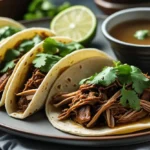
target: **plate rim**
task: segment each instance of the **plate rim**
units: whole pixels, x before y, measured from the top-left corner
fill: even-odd
[[[90,141],[109,140],[123,140],[131,138],[141,138],[142,136],[146,136],[150,135],[150,131],[148,131],[142,132],[142,130],[136,133],[132,132],[134,133],[119,135],[113,135],[109,136],[111,135],[105,136],[88,136],[90,137],[84,136],[80,136],[67,133],[62,131],[58,129],[56,130],[58,130],[64,133],[69,135],[73,135],[73,137],[56,136],[47,135],[43,134],[39,134],[34,132],[30,132],[26,130],[21,130],[20,128],[18,129],[14,127],[11,127],[11,126],[0,123],[0,128],[4,128],[6,130],[12,131],[17,133],[26,134],[32,136],[40,136],[44,138],[53,138],[61,140],[83,140]],[[53,128],[57,129],[56,128],[52,126],[53,125],[49,122]],[[9,115],[8,117],[10,117]]]

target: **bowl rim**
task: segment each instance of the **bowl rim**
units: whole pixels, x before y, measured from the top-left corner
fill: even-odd
[[[106,28],[108,23],[114,18],[120,15],[125,14],[129,12],[135,12],[139,11],[137,12],[144,11],[149,11],[150,13],[150,7],[140,7],[136,8],[131,8],[119,11],[107,17],[102,24],[101,28],[102,30],[103,35],[108,39],[119,44],[125,45],[125,46],[140,47],[150,47],[150,44],[148,45],[135,44],[124,42],[115,38],[109,34],[109,33]]]

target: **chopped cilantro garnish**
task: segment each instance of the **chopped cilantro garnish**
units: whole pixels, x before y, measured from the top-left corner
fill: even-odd
[[[139,40],[143,40],[149,36],[150,36],[150,34],[149,30],[139,30],[135,32],[137,33],[133,34],[135,35],[133,36]]]
[[[36,57],[33,61],[33,64],[35,68],[39,68],[42,72],[48,72],[53,66],[55,64],[63,57],[72,52],[79,49],[83,48],[83,46],[78,43],[74,42],[68,44],[64,44],[55,40],[51,38],[46,38],[48,39],[45,39],[43,44],[44,52],[36,55]]]
[[[31,4],[30,2],[26,15],[25,13],[24,18],[26,20],[30,20],[37,19],[45,17],[49,17],[51,18],[58,14],[60,12],[70,7],[71,6],[69,2],[65,2],[63,3],[59,6],[54,5],[51,1],[47,0],[31,0]]]
[[[46,72],[47,73],[53,66],[55,64],[62,58],[56,55],[54,55],[42,53],[40,55],[39,53],[35,59],[34,59],[33,63],[36,68],[41,68],[39,69],[43,72]]]
[[[0,42],[3,38],[4,39],[20,31],[20,29],[14,27],[8,26],[3,26],[5,27],[1,27],[0,30]]]
[[[123,106],[127,106],[129,103],[130,108],[131,108],[135,110],[139,110],[140,108],[140,101],[137,94],[134,90],[127,90],[123,87],[121,91],[122,98],[121,96],[120,102]]]
[[[37,36],[33,37],[33,39],[28,39],[21,41],[21,43],[16,47],[14,48],[16,49],[9,49],[6,53],[3,61],[0,67],[0,73],[4,73],[8,71],[10,69],[14,68],[15,66],[14,60],[16,59],[23,54],[27,53],[30,49],[31,50],[34,46],[42,41],[42,39],[39,35],[35,35]]]
[[[15,66],[14,60],[11,60],[13,61],[6,62],[4,67],[0,70],[0,73],[4,73],[8,71],[7,70],[14,68]]]
[[[80,44],[76,42],[73,42],[68,44],[64,44],[55,40],[51,38],[48,38],[44,40],[44,44],[43,45],[44,51],[49,54],[57,54],[62,57],[63,57],[72,52],[75,50],[83,48],[84,47]]]
[[[96,74],[88,78],[81,80],[79,84],[98,84],[104,86],[108,86],[113,83],[116,79],[123,85],[123,87],[121,91],[122,95],[121,100],[121,104],[125,106],[128,104],[129,104],[130,108],[138,110],[140,107],[139,101],[138,94],[141,94],[146,88],[150,87],[150,80],[142,73],[140,69],[134,66],[131,66],[126,64],[122,64],[117,62],[114,67],[105,67],[100,73],[96,73]],[[132,84],[132,88],[131,90],[127,90],[126,91],[125,86],[129,84]]]
[[[18,45],[18,50],[21,52],[25,53],[29,51],[31,49],[36,45],[42,41],[42,38],[38,35],[36,35],[33,39],[29,39],[23,40],[19,46]]]

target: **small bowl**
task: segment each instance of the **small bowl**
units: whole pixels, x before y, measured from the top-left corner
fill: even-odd
[[[150,16],[147,14],[150,14],[150,8],[131,8],[133,9],[129,9],[123,10],[113,14],[106,18],[102,25],[102,31],[104,35],[109,41],[114,52],[116,56],[122,63],[126,63],[134,65],[142,69],[142,71],[146,73],[149,72],[150,74],[150,45],[144,45],[132,44],[121,41],[117,39],[116,39],[109,34],[109,32],[112,28],[118,24],[128,21],[135,20],[143,19],[150,20]]]
[[[128,3],[126,4],[134,3],[147,2],[150,0],[106,0],[104,1],[115,3]]]
[[[104,0],[94,0],[94,1],[98,8],[106,14],[109,15],[121,10],[130,8],[139,7],[150,7],[150,2],[144,0],[142,1],[136,1],[135,3],[135,0],[134,1],[133,3],[133,0],[131,4],[131,2],[127,3],[122,3],[124,2],[120,3],[122,2],[115,3],[115,1],[113,2],[108,2],[112,0],[106,0],[108,1]]]

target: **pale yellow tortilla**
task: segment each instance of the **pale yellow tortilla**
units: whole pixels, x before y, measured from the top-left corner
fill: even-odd
[[[3,61],[5,54],[8,50],[14,48],[16,44],[20,41],[24,40],[25,39],[30,39],[34,37],[36,35],[43,35],[43,33],[48,36],[46,37],[53,36],[55,35],[52,31],[45,28],[29,28],[31,29],[26,29],[17,33],[13,35],[9,38],[4,41],[0,46],[0,64]],[[15,67],[13,72],[6,85],[1,98],[0,103],[0,107],[4,105],[5,104],[6,94],[9,87],[14,74],[17,69],[19,64],[21,63],[23,58],[21,58]],[[17,84],[19,81],[18,79]]]
[[[69,65],[71,65],[67,61],[67,59],[72,61],[76,61],[76,64],[73,65],[64,72],[58,77],[56,76],[58,76],[57,71],[55,75],[53,71],[53,74],[57,79],[54,83],[49,93],[46,103],[45,108],[46,106],[46,114],[49,120],[54,127],[62,131],[73,134],[81,136],[103,136],[110,135],[125,134],[130,133],[141,130],[150,128],[150,119],[144,119],[135,123],[133,123],[126,125],[119,126],[112,129],[108,127],[102,127],[89,129],[82,126],[70,120],[58,121],[58,116],[61,112],[61,110],[51,105],[50,102],[52,98],[56,93],[63,92],[70,92],[75,91],[78,89],[79,85],[78,84],[81,79],[86,78],[94,74],[95,73],[100,71],[103,66],[112,65],[112,61],[111,60],[107,58],[103,58],[100,56],[93,56],[89,54],[90,58],[84,60],[84,56],[86,57],[86,53],[89,51],[84,51],[86,52],[77,52],[73,60],[69,57],[63,62],[64,66],[68,64]],[[83,56],[80,60],[78,58],[81,56]],[[72,80],[69,83],[70,80],[67,80],[68,78]],[[77,59],[79,60],[77,61],[75,60]],[[74,86],[74,85],[78,85],[78,86]],[[63,67],[63,65],[60,66]],[[94,50],[93,53],[94,55]]]
[[[14,75],[7,92],[6,99],[6,110],[8,114],[12,117],[20,119],[23,119],[31,115],[40,109],[44,106],[47,95],[52,83],[51,80],[53,78],[51,75],[51,71],[47,74],[43,81],[37,90],[32,100],[29,104],[26,110],[22,113],[18,113],[17,110],[17,101],[16,103],[17,98],[15,94],[19,92],[22,87],[26,82],[26,77],[29,71],[30,67],[30,66],[36,55],[37,54],[41,52],[43,52],[43,42],[42,42],[36,46],[28,53],[26,55],[22,61],[20,63],[17,70]],[[61,37],[53,37],[53,39],[63,43],[69,43],[73,41],[69,38]],[[60,62],[59,64],[61,65]]]
[[[0,17],[0,28],[6,26],[16,27],[17,28],[21,30],[25,29],[26,27],[20,23],[10,18],[4,17]],[[7,38],[0,41],[0,45],[1,44],[8,38],[10,37],[7,37]]]
[[[0,27],[9,26],[15,27],[19,29],[25,29],[25,26],[18,22],[10,18],[4,17],[0,17]]]

